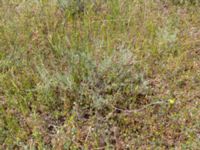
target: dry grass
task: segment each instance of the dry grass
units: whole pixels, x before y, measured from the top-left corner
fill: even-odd
[[[111,0],[93,1],[87,0],[79,2],[75,0],[68,4],[63,0],[25,0],[0,0],[0,144],[2,149],[134,149],[198,149],[200,145],[200,43],[200,20],[199,16],[200,10],[198,4],[187,2],[181,3],[173,1],[155,0]]]

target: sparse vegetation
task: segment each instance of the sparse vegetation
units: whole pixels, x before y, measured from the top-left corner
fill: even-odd
[[[200,9],[197,1],[164,0],[61,0],[0,0],[0,149],[137,149],[199,149],[200,143],[200,41]]]

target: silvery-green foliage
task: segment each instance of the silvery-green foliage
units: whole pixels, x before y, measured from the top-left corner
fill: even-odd
[[[167,28],[161,28],[160,30],[159,28],[158,35],[159,39],[161,43],[172,43],[176,42],[177,38],[178,30],[171,31]]]
[[[84,103],[88,102],[94,107],[100,109],[104,107],[104,105],[110,104],[113,100],[112,96],[119,94],[119,95],[130,94],[136,94],[134,90],[135,86],[140,86],[139,90],[143,92],[147,91],[147,83],[144,78],[143,74],[135,69],[135,66],[137,62],[133,54],[130,50],[126,49],[122,49],[114,52],[110,55],[105,56],[103,60],[99,62],[97,62],[93,59],[91,55],[82,54],[78,55],[79,63],[82,67],[77,73],[74,69],[67,75],[72,76],[69,74],[73,73],[73,78],[79,71],[79,79],[80,77],[79,84],[75,83],[77,88],[77,94],[78,92],[80,102],[85,101],[85,97],[89,98]],[[78,56],[73,56],[76,57]]]
[[[79,13],[84,11],[84,0],[58,0],[58,5],[64,10],[68,10],[73,14]]]
[[[131,51],[127,49],[122,49],[114,51],[111,55],[105,55],[103,59],[97,62],[95,58],[92,54],[84,52],[69,52],[69,59],[70,67],[68,71],[64,73],[57,73],[50,75],[46,70],[43,65],[38,69],[40,77],[43,82],[43,86],[46,90],[50,87],[59,87],[70,92],[76,93],[76,103],[82,105],[82,104],[97,108],[98,109],[103,109],[104,106],[118,100],[112,99],[117,95],[135,95],[135,97],[138,93],[144,93],[148,91],[148,83],[145,79],[143,73],[137,70],[135,66],[138,63],[135,57]]]

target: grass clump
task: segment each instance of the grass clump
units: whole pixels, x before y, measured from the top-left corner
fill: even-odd
[[[2,0],[0,4],[0,145],[0,149],[171,149],[198,149],[199,143],[199,123],[200,118],[199,105],[200,96],[199,47],[199,9],[197,5],[185,4],[181,5],[173,1],[154,0],[150,1],[142,0],[112,0],[106,1],[80,0],[18,1],[12,0],[8,1]]]

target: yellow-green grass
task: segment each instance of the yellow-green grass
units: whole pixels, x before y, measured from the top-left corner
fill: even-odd
[[[72,0],[67,3],[63,0],[0,0],[0,145],[0,149],[198,149],[200,145],[200,42],[200,9],[198,3],[167,0],[86,0],[82,1]]]

